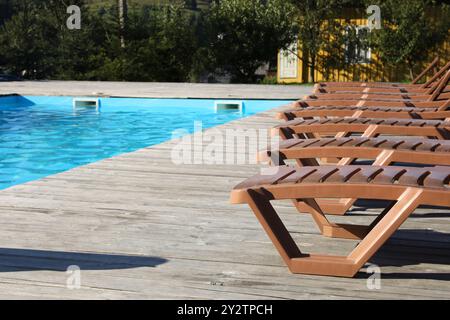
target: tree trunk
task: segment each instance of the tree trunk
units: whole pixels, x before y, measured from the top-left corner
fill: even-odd
[[[410,65],[409,69],[410,77],[411,81],[413,81],[415,77],[414,76],[413,69]]]
[[[302,54],[301,56],[297,54],[298,58],[302,60],[302,82],[304,83],[308,83],[309,81],[309,52],[303,44],[302,46]]]
[[[413,72],[414,63],[412,61],[408,60],[406,62],[408,66],[409,75],[410,77],[410,81],[413,81],[415,77],[414,76],[414,70]]]
[[[315,83],[315,78],[316,60],[316,55],[313,53],[311,53],[311,57],[310,78],[312,83]]]
[[[118,10],[119,26],[120,30],[119,33],[121,45],[122,48],[125,48],[125,33],[127,22],[127,0],[117,0]]]

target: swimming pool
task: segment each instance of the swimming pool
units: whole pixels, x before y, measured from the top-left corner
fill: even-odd
[[[37,179],[110,157],[160,143],[171,139],[173,130],[182,129],[193,133],[195,121],[202,121],[203,129],[215,126],[273,108],[291,102],[286,100],[244,100],[245,109],[243,113],[232,111],[215,112],[214,100],[200,99],[150,99],[128,98],[100,98],[101,107],[99,111],[94,108],[73,109],[73,97],[9,96],[0,98],[0,190],[8,187]]]

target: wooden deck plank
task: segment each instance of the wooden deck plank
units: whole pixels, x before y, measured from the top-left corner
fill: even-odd
[[[295,99],[310,92],[312,87],[293,85],[286,86],[280,85],[225,84],[181,83],[159,83],[155,82],[149,83],[132,82],[134,83],[99,81],[22,81],[20,82],[2,82],[2,86],[0,86],[0,94],[6,94],[15,93],[23,95],[56,95],[77,96],[96,95],[116,97],[135,97],[158,98],[184,98],[241,99]]]

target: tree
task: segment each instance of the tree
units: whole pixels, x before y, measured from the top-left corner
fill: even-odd
[[[197,49],[197,41],[195,33],[195,18],[192,13],[184,9],[184,3],[178,3],[166,6],[150,7],[130,14],[127,37],[128,43],[124,51],[123,79],[134,81],[166,81],[179,82],[188,81],[192,67],[194,55]]]
[[[278,50],[288,47],[297,37],[296,18],[294,9],[291,4],[283,0],[222,0],[212,4],[206,20],[207,53],[211,66],[217,67],[231,74],[234,82],[256,82],[255,72],[261,65],[270,61],[277,56]]]
[[[105,63],[98,57],[102,57],[104,52],[107,50],[105,44],[108,43],[108,35],[105,31],[105,26],[102,19],[97,15],[90,12],[82,3],[78,3],[82,10],[82,26],[80,30],[70,30],[64,27],[59,28],[56,39],[57,46],[54,44],[53,50],[57,53],[56,66],[56,70],[53,77],[57,79],[68,80],[95,80],[97,79],[93,71],[98,70]],[[60,26],[68,16],[63,9],[62,18],[58,19],[57,25]],[[72,0],[72,3],[76,2]]]
[[[438,48],[448,36],[450,25],[449,19],[450,13],[449,6],[442,2],[438,3],[430,0],[411,0],[407,1],[383,0],[377,2],[382,11],[383,25],[382,29],[372,31],[371,43],[372,47],[380,57],[382,61],[393,66],[404,65],[408,67],[411,79],[414,79],[414,67],[429,59],[430,54],[434,54]],[[433,9],[442,14],[436,18],[431,15]]]
[[[12,18],[0,27],[0,68],[28,79],[116,80],[141,81],[187,81],[190,75],[194,55],[197,49],[195,30],[195,21],[191,12],[183,8],[183,3],[167,6],[139,7],[131,12],[126,28],[121,23],[121,13],[116,4],[95,13],[85,8],[83,0],[74,0],[70,2],[81,7],[82,17],[82,27],[79,31],[66,29],[67,9],[66,0],[49,0],[45,1],[29,0],[16,1]]]
[[[326,53],[321,58],[324,69],[324,74],[332,66],[345,63],[344,59],[343,51],[346,33],[345,27],[336,19],[340,18],[338,14],[346,5],[353,4],[358,5],[359,1],[343,0],[291,0],[297,9],[299,20],[299,42],[302,47],[302,54],[303,63],[309,66],[310,77],[311,81],[315,83],[315,72],[318,66],[319,54],[322,52]]]
[[[0,30],[0,37],[1,57],[0,59],[3,63],[3,67],[9,71],[31,79],[37,79],[54,72],[54,62],[56,54],[51,48],[51,40],[54,36],[56,32],[54,26],[49,22],[48,17],[40,11],[44,7],[36,1],[24,1],[18,2],[14,8],[16,13],[12,18],[4,23]]]
[[[101,36],[102,34],[100,24],[92,24],[93,20],[85,8],[83,0],[74,0],[70,2],[82,8],[82,30],[69,30],[66,26],[66,19],[68,18],[66,0],[58,0],[37,1],[33,0],[22,0],[13,2],[13,16],[0,29],[0,66],[10,72],[28,79],[84,79],[89,70],[95,69],[100,62],[93,60],[104,40]]]

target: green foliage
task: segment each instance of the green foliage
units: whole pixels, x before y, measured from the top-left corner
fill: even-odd
[[[357,50],[371,45],[372,51],[381,57],[382,63],[397,66],[407,66],[411,72],[433,56],[448,35],[450,10],[445,1],[419,0],[401,1],[387,0],[217,0],[213,2],[206,0],[128,0],[128,18],[123,28],[120,27],[117,1],[97,0],[71,0],[70,4],[80,5],[82,12],[82,30],[69,30],[66,26],[68,0],[0,0],[0,71],[5,71],[31,79],[53,79],[139,81],[195,81],[207,72],[225,72],[231,74],[234,82],[258,82],[254,72],[264,63],[276,64],[278,49],[285,49],[298,38],[303,61],[309,68],[312,80],[317,69],[330,78],[334,69],[348,68],[358,60]],[[368,42],[355,32],[356,28],[347,21],[338,20],[345,16],[346,8],[355,7],[360,8],[359,17],[365,17],[365,7],[370,4],[380,4],[384,21],[383,29],[372,32]],[[273,82],[273,78],[266,78],[263,82]]]
[[[126,47],[124,55],[125,60],[124,77],[125,80],[155,81],[187,81],[190,73],[194,55],[197,48],[195,33],[191,25],[195,23],[195,17],[186,12],[181,5],[172,5],[155,10],[150,10],[142,11],[130,18],[129,32],[130,44]]]
[[[116,8],[112,7],[102,17],[100,23],[103,27],[104,40],[98,54],[92,57],[94,64],[98,64],[97,68],[88,72],[88,78],[98,80],[153,81],[171,81],[176,82],[185,81],[189,79],[193,57],[197,48],[195,33],[191,26],[195,21],[195,17],[178,4],[161,7],[145,7],[140,10],[135,10],[131,8],[125,35],[126,45],[122,49],[119,34],[119,26]]]
[[[6,21],[0,30],[0,62],[4,68],[18,74],[22,74],[25,78],[36,79],[52,76],[57,73],[58,69],[70,59],[70,65],[75,62],[73,54],[68,58],[65,53],[75,37],[85,38],[83,31],[75,35],[69,35],[69,30],[60,27],[65,24],[65,14],[66,6],[62,6],[63,0],[51,0],[44,2],[27,0],[29,1],[18,1],[14,3],[14,14],[10,20]],[[73,1],[81,7],[83,7],[82,1]]]
[[[278,83],[277,77],[275,76],[265,76],[259,83],[259,84],[274,85]]]
[[[381,7],[384,23],[383,28],[372,33],[371,44],[373,48],[384,62],[391,65],[405,65],[409,68],[411,78],[414,78],[413,70],[415,65],[419,65],[423,62],[429,60],[432,55],[448,36],[448,31],[450,27],[450,22],[448,18],[450,15],[449,5],[442,3],[436,5],[433,1],[423,0],[411,0],[404,2],[400,2],[393,0],[384,0],[377,3]],[[433,10],[440,13],[436,16],[432,16]]]
[[[287,2],[283,0],[223,0],[213,4],[207,18],[206,25],[208,44],[208,49],[207,53],[210,59],[210,64],[232,74],[234,82],[255,82],[255,71],[264,63],[271,61],[276,58],[278,49],[284,48],[294,41],[297,36],[297,29],[295,25],[296,16],[293,7]]]
[[[3,69],[30,79],[116,80],[139,81],[187,81],[190,74],[193,57],[197,48],[195,33],[191,26],[195,22],[194,17],[179,4],[160,7],[145,7],[131,12],[125,36],[127,40],[125,48],[121,46],[117,7],[114,5],[100,12],[93,13],[85,9],[83,1],[71,1],[82,8],[82,30],[70,30],[65,27],[67,17],[65,0],[46,1],[23,0],[17,1],[16,14],[0,29],[0,65]]]
[[[310,79],[314,80],[315,71],[319,70],[325,78],[329,78],[333,70],[349,68],[359,60],[359,52],[370,47],[374,53],[381,57],[382,63],[397,66],[406,65],[411,71],[411,77],[413,77],[413,68],[422,64],[423,60],[427,62],[448,35],[450,24],[450,11],[444,1],[422,0],[400,1],[390,0],[291,0],[298,10],[299,17],[299,38],[301,47],[303,63],[309,67]],[[356,33],[356,26],[352,26],[348,21],[342,21],[343,18],[355,13],[359,18],[368,17],[364,9],[370,5],[379,5],[381,9],[381,14],[384,24],[382,29],[370,32],[364,37]],[[441,15],[433,15],[437,11]]]
[[[299,41],[302,48],[304,64],[309,66],[310,72],[310,78],[314,83],[315,71],[320,70],[327,77],[328,72],[333,68],[343,68],[353,61],[346,59],[346,52],[345,47],[351,42],[354,46],[358,45],[358,39],[352,30],[351,26],[342,23],[337,19],[341,19],[342,9],[359,1],[343,0],[291,0],[298,10],[299,20]]]

